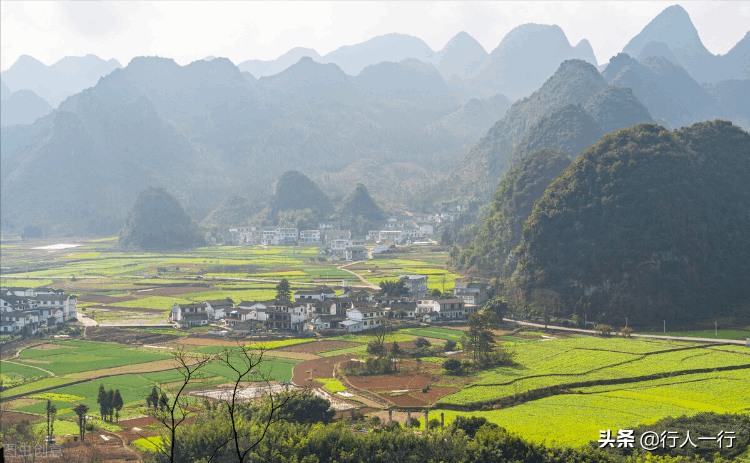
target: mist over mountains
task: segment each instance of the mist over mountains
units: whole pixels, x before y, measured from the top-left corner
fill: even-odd
[[[106,61],[94,55],[90,54],[83,57],[74,57],[68,56],[49,66],[28,55],[23,55],[7,70],[2,73],[2,81],[12,92],[23,89],[30,90],[48,102],[52,107],[56,107],[66,98],[96,84],[99,78],[122,66],[117,60],[111,59]]]
[[[252,203],[270,198],[273,184],[286,170],[302,171],[329,196],[348,197],[359,183],[379,202],[427,210],[468,203],[487,204],[505,172],[521,159],[542,148],[558,149],[573,158],[607,133],[643,122],[655,122],[674,129],[706,119],[723,118],[747,129],[750,124],[748,35],[723,57],[712,56],[701,43],[687,13],[676,5],[659,15],[599,72],[591,45],[585,40],[573,46],[558,25],[525,24],[514,29],[490,53],[465,31],[458,34],[437,52],[420,39],[403,34],[388,34],[320,56],[314,49],[296,48],[272,61],[249,60],[235,66],[229,59],[211,57],[182,66],[167,58],[136,57],[126,66],[91,55],[80,58],[68,57],[49,67],[26,55],[2,74],[1,229],[12,231],[33,224],[44,225],[46,234],[110,234],[119,230],[138,192],[151,186],[164,188],[178,200],[193,219],[200,221],[224,202],[225,217],[241,217]]]
[[[705,48],[687,12],[680,5],[674,5],[667,8],[654,19],[624,47],[623,52],[639,59],[656,54],[664,56],[682,67],[699,83],[714,83],[721,80],[750,78],[750,32],[725,55],[721,56],[714,55]]]

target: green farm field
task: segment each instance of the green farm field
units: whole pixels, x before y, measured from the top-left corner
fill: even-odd
[[[51,286],[79,295],[99,296],[79,301],[82,308],[86,308],[91,318],[103,325],[119,324],[162,325],[172,305],[229,297],[236,301],[268,300],[275,296],[275,285],[282,277],[292,281],[292,292],[318,284],[338,286],[345,282],[355,286],[363,284],[356,276],[319,257],[317,247],[283,247],[215,246],[165,254],[124,250],[118,247],[115,239],[101,240],[72,240],[78,247],[54,251],[33,248],[56,243],[50,240],[2,244],[4,273],[1,284],[12,286]],[[372,285],[405,273],[421,273],[430,276],[430,286],[451,289],[456,276],[445,270],[445,254],[424,250],[404,254],[407,258],[377,260],[393,268],[382,274],[365,276]],[[341,288],[334,288],[339,295]]]
[[[499,347],[513,352],[518,366],[497,368],[460,377],[446,376],[440,352],[422,359],[435,386],[454,386],[442,397],[433,399],[431,417],[444,413],[448,422],[459,414],[484,416],[495,423],[534,441],[579,446],[597,439],[600,429],[628,428],[669,416],[690,415],[704,411],[750,413],[750,395],[738,393],[750,382],[750,349],[743,346],[709,346],[696,343],[571,335],[563,338],[525,339],[511,335],[497,337]],[[187,335],[159,325],[175,302],[182,304],[231,297],[234,301],[265,300],[275,296],[275,282],[285,277],[292,281],[292,291],[308,287],[304,283],[338,286],[344,280],[355,286],[362,282],[333,263],[318,260],[317,248],[216,246],[162,255],[118,249],[116,240],[73,241],[80,247],[54,252],[30,249],[55,242],[3,244],[3,285],[39,287],[46,284],[80,295],[87,312],[102,324],[155,324],[146,332]],[[25,395],[24,400],[13,402],[15,410],[42,415],[46,397],[54,401],[61,419],[73,419],[72,408],[80,402],[97,411],[96,397],[99,386],[120,390],[125,403],[121,418],[144,415],[144,398],[155,385],[170,387],[182,378],[176,371],[159,371],[161,362],[171,358],[168,348],[179,346],[177,341],[163,341],[156,349],[82,340],[54,341],[40,349],[24,349],[14,363],[2,361],[2,379],[14,386],[5,395]],[[450,290],[459,276],[446,269],[447,254],[423,250],[399,253],[348,267],[372,284],[404,274],[428,274],[430,289]],[[329,358],[351,353],[364,357],[371,336],[357,334],[331,339],[356,343],[314,354],[274,349],[299,343],[296,339],[267,345],[275,351],[256,370],[277,381],[290,381],[301,358],[329,362]],[[387,337],[385,343],[411,341],[417,336],[461,342],[463,330],[426,326],[402,330]],[[201,387],[214,387],[229,383],[235,373],[229,368],[214,362],[205,368]],[[213,355],[224,350],[223,343],[210,341],[190,346],[189,356]],[[720,337],[736,339],[747,337],[744,330],[719,330]],[[116,376],[80,381],[117,366]],[[670,333],[696,337],[714,337],[714,331]],[[337,380],[323,378],[330,392],[344,387]],[[534,395],[536,390],[558,386],[547,394]],[[505,408],[492,409],[497,402]]]
[[[456,415],[480,416],[534,441],[575,446],[583,445],[598,438],[599,429],[629,429],[641,424],[650,424],[668,416],[692,415],[700,412],[735,413],[750,414],[750,396],[742,393],[750,379],[750,350],[741,346],[716,346],[676,342],[576,336],[569,338],[501,344],[512,349],[520,366],[514,368],[504,367],[476,374],[467,385],[457,392],[440,400],[441,404],[465,405],[509,399],[510,406],[490,411],[463,411],[440,409],[442,405],[437,404],[438,411],[446,414],[446,421],[454,419]],[[558,390],[534,400],[525,394],[529,391],[559,385]],[[568,388],[566,384],[603,380],[615,383]],[[663,375],[656,379],[637,380],[647,375]],[[701,373],[681,374],[697,369],[705,370]],[[723,371],[717,369],[724,367],[738,368]]]

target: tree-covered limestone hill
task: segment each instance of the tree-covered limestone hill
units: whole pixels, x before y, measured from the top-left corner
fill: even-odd
[[[297,171],[287,171],[281,176],[276,185],[276,189],[274,195],[270,198],[270,203],[273,213],[277,214],[284,211],[311,209],[322,220],[333,214],[333,205],[330,198],[309,178],[305,175]]]
[[[247,197],[240,195],[232,195],[225,200],[202,221],[200,225],[209,226],[218,226],[224,228],[247,223],[250,218],[258,212],[258,207],[251,202]]]
[[[375,202],[370,195],[367,188],[362,184],[357,184],[354,190],[343,202],[337,212],[337,216],[340,220],[342,229],[350,229],[355,236],[363,236],[370,230],[381,226],[386,217],[383,211]]]
[[[186,213],[177,200],[163,189],[149,187],[138,195],[126,219],[125,226],[121,231],[119,237],[119,246],[134,247],[146,250],[161,250],[189,248],[205,244],[198,227]]]
[[[540,119],[526,134],[516,146],[508,162],[509,168],[532,153],[545,148],[550,148],[561,151],[572,157],[576,156],[589,146],[598,141],[604,133],[593,117],[586,112],[580,105],[571,103],[560,107]]]
[[[520,242],[524,221],[531,215],[535,202],[543,195],[545,190],[572,161],[572,157],[562,151],[546,148],[522,157],[504,177],[495,193],[491,208],[473,240],[459,255],[458,267],[476,273],[509,277],[515,268],[516,260],[513,252]]]
[[[276,76],[254,80],[241,73],[229,60],[221,58],[180,66],[172,60],[154,57],[136,57],[123,69],[113,71],[90,87],[64,100],[56,110],[26,126],[2,127],[0,183],[3,206],[0,211],[2,230],[20,232],[26,224],[40,224],[48,236],[95,234],[109,235],[121,229],[129,208],[139,192],[151,185],[165,188],[178,198],[192,218],[202,219],[231,194],[240,194],[254,201],[267,197],[271,186],[286,170],[299,170],[316,179],[337,173],[342,197],[360,180],[345,170],[360,161],[373,161],[384,175],[382,183],[363,182],[381,198],[402,203],[410,197],[392,188],[404,163],[426,169],[425,178],[438,178],[476,141],[477,131],[430,131],[425,128],[461,107],[432,66],[409,62],[372,67],[360,79],[343,74],[336,66],[303,60]],[[412,88],[428,89],[440,99],[416,92],[408,99]]]
[[[609,133],[621,128],[631,127],[638,123],[647,123],[654,122],[648,108],[639,99],[630,88],[617,85],[611,85],[592,97],[583,108],[599,125],[603,133]]]
[[[435,188],[422,194],[419,200],[425,204],[458,204],[479,200],[482,204],[489,201],[505,171],[514,149],[534,126],[557,109],[567,104],[577,104],[584,108],[597,121],[601,120],[608,128],[627,128],[635,122],[652,122],[648,112],[631,93],[610,89],[606,81],[592,64],[581,60],[570,60],[562,63],[556,73],[545,82],[543,86],[530,96],[514,103],[501,120],[494,124],[486,134],[458,161],[457,165],[445,181]],[[638,120],[632,114],[640,114],[645,120]],[[539,146],[559,149],[564,146]],[[580,153],[570,153],[575,156]]]
[[[532,304],[540,298],[566,315],[586,312],[590,320],[598,313],[609,323],[622,324],[627,316],[632,326],[665,319],[678,322],[729,315],[750,303],[747,277],[750,273],[750,242],[746,238],[750,223],[750,134],[725,121],[699,123],[673,132],[652,124],[642,124],[607,135],[586,151],[551,184],[534,208],[517,252],[518,262],[514,279],[520,288],[524,303]]]

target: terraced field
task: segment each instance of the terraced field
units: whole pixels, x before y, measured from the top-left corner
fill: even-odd
[[[750,356],[723,350],[677,343],[585,337],[574,337],[547,341],[525,342],[514,347],[520,367],[513,368],[505,367],[478,374],[471,385],[443,399],[446,404],[469,404],[519,396],[531,390],[553,386],[565,387],[569,384],[606,380],[622,380],[671,372],[677,374],[682,371],[721,368],[750,365]],[[610,346],[605,341],[612,341]]]
[[[499,368],[462,377],[449,377],[441,370],[444,357],[437,353],[418,362],[405,359],[401,367],[419,369],[425,385],[433,384],[430,394],[414,391],[428,403],[457,408],[502,400],[503,409],[475,411],[435,410],[430,414],[445,412],[448,422],[459,414],[486,416],[489,420],[534,440],[579,446],[597,438],[600,429],[628,428],[665,417],[704,411],[750,413],[750,396],[741,393],[750,382],[750,368],[730,369],[750,365],[750,350],[742,346],[707,347],[692,343],[581,336],[541,340],[504,336],[500,348],[513,351],[520,366]],[[100,311],[100,318],[116,322],[137,313],[155,314],[154,323],[161,320],[174,302],[185,303],[229,297],[236,301],[269,299],[275,295],[274,282],[284,277],[297,282],[322,283],[358,282],[355,278],[332,263],[319,261],[316,248],[273,247],[268,249],[229,246],[209,247],[166,255],[122,252],[113,240],[81,241],[82,247],[51,253],[19,246],[2,245],[4,265],[16,267],[33,262],[20,280],[4,276],[1,284],[32,287],[50,284],[71,292],[107,298],[87,300],[87,311]],[[194,356],[219,353],[233,340],[170,336],[155,348],[136,348],[122,344],[82,341],[55,341],[42,348],[24,350],[18,359],[0,364],[3,381],[17,384],[4,395],[26,395],[24,399],[11,402],[13,410],[42,414],[47,398],[54,401],[61,419],[71,419],[74,404],[83,403],[97,411],[96,397],[100,383],[107,389],[119,389],[126,404],[120,415],[124,417],[143,415],[144,398],[155,384],[168,386],[182,379],[177,371],[158,371],[170,362],[169,348],[184,347]],[[334,338],[329,347],[304,348],[308,340],[275,341],[265,346],[270,349],[263,363],[256,368],[261,375],[288,382],[293,377],[316,378],[332,393],[345,386],[333,377],[333,366],[343,354],[364,354],[372,336],[351,335]],[[446,253],[421,252],[380,258],[350,268],[373,284],[405,274],[428,274],[430,289],[450,290],[457,276],[445,270]],[[462,330],[420,326],[388,336],[386,343],[412,341],[416,336],[461,342]],[[228,383],[236,374],[229,368],[216,363],[206,366],[201,387],[211,387]],[[537,389],[559,386],[544,397]],[[418,376],[416,370],[401,371],[401,377]],[[105,373],[116,376],[86,380]],[[127,343],[129,335],[116,340]],[[293,285],[294,291],[305,285]],[[294,370],[303,361],[304,368]]]

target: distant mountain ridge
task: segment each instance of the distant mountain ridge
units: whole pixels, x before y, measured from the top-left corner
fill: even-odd
[[[483,204],[488,201],[501,179],[516,146],[529,131],[542,119],[562,106],[570,103],[587,109],[610,128],[619,128],[632,125],[633,121],[648,122],[652,120],[647,109],[629,92],[613,92],[603,77],[592,64],[581,60],[570,60],[561,64],[556,72],[532,95],[514,103],[502,119],[493,125],[488,131],[467,153],[462,156],[449,176],[438,188],[423,194],[420,199],[425,203],[459,204],[473,198]],[[545,147],[559,149],[564,146],[537,146],[536,149]],[[575,157],[580,153],[567,153]],[[559,138],[564,134],[553,135]],[[603,91],[607,96],[599,95]]]
[[[707,82],[712,83],[728,79],[750,79],[750,32],[725,55],[714,55],[705,48],[688,14],[680,5],[674,5],[665,9],[657,16],[623,48],[623,52],[639,60],[655,54],[663,56],[680,65],[699,83]]]
[[[295,48],[274,60],[265,61],[251,60],[238,64],[241,71],[248,72],[256,77],[266,77],[280,73],[305,57],[317,62],[335,64],[348,76],[359,76],[366,68],[388,62],[402,62],[406,60],[416,60],[433,65],[454,90],[466,98],[485,98],[502,92],[513,98],[529,94],[550,76],[561,62],[575,58],[586,60],[596,65],[596,60],[591,45],[584,39],[574,47],[570,45],[562,30],[557,26],[526,24],[513,29],[490,55],[471,35],[465,32],[458,33],[439,51],[433,51],[422,39],[404,34],[395,33],[378,36],[359,44],[343,46],[323,56],[311,49]],[[533,63],[527,63],[525,57],[537,55]]]
[[[649,109],[653,116],[675,128],[690,125],[696,122],[720,117],[727,118],[730,114],[740,116],[739,125],[750,116],[750,109],[743,110],[739,108],[730,112],[708,91],[696,82],[687,71],[664,56],[650,56],[637,60],[623,53],[612,58],[603,75],[608,82],[630,88],[633,92]],[[742,97],[742,86],[723,86],[725,92],[733,93],[732,97],[725,93],[721,97],[725,100]]]
[[[3,126],[7,126],[19,124],[30,124],[39,118],[48,114],[53,110],[47,101],[37,95],[33,91],[24,89],[8,94],[4,90],[0,107],[0,122]]]
[[[26,55],[21,56],[9,69],[0,74],[4,83],[13,91],[24,89],[31,90],[50,104],[53,108],[69,96],[96,84],[98,79],[123,66],[114,58],[107,61],[90,54],[83,57],[65,57],[48,67],[33,57]]]
[[[52,113],[29,125],[2,130],[2,229],[13,230],[32,219],[46,225],[45,233],[106,233],[121,226],[127,206],[141,190],[152,184],[172,191],[196,220],[202,219],[232,193],[254,198],[265,196],[270,185],[287,169],[303,169],[316,177],[340,171],[361,160],[374,160],[383,172],[398,173],[388,164],[423,163],[432,175],[447,167],[475,140],[476,134],[449,132],[434,134],[425,127],[461,107],[433,67],[420,62],[390,63],[370,69],[381,77],[371,84],[345,74],[335,66],[304,59],[280,75],[252,81],[227,59],[199,60],[183,67],[166,58],[139,57],[100,80],[96,85],[67,99]],[[376,184],[378,195],[403,201],[387,176]],[[430,98],[429,93],[411,93],[407,89],[425,85],[440,98]],[[40,185],[31,190],[22,186],[33,177]],[[356,180],[351,178],[342,185],[347,191]],[[334,98],[339,90],[350,92],[339,99]]]

